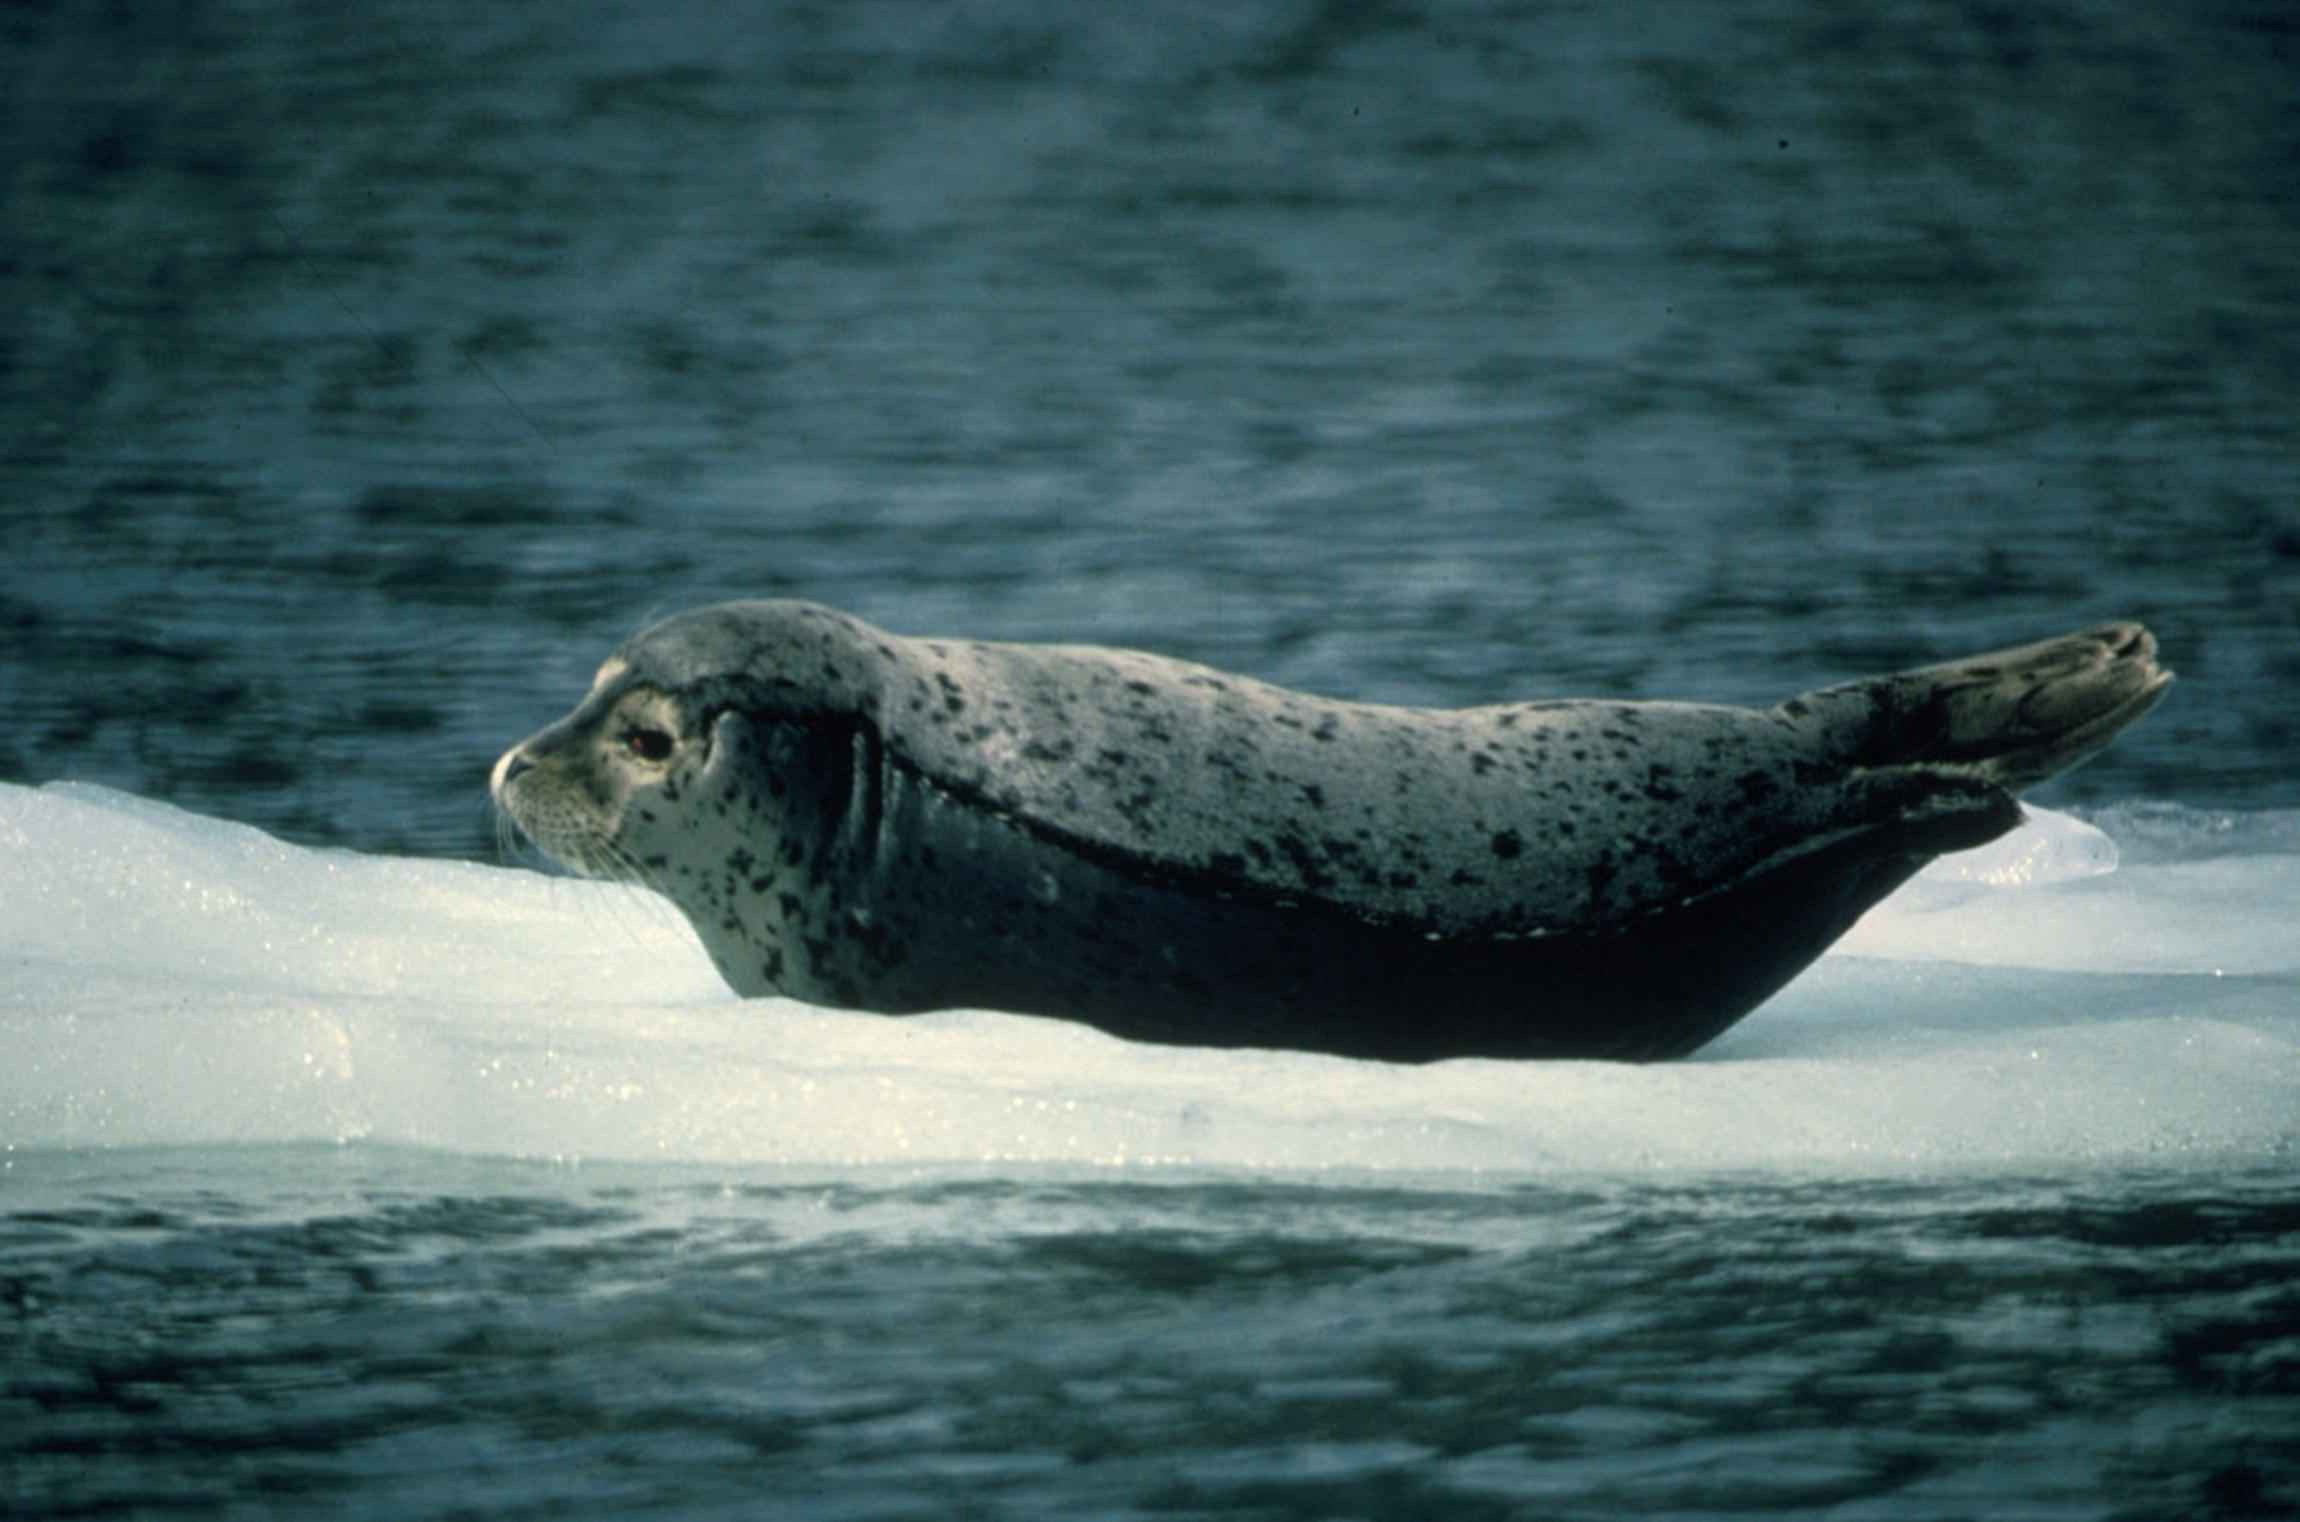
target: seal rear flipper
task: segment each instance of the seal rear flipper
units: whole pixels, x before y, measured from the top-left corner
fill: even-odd
[[[1941,775],[1964,773],[2017,792],[2082,763],[2155,705],[2173,677],[2155,661],[2155,640],[2138,622],[2114,622],[2046,641],[1813,691],[1780,705],[1776,713],[1817,732],[1837,761],[1861,769],[1919,768]]]

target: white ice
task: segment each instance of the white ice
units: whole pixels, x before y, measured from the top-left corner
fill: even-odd
[[[1986,850],[1943,861],[1878,910],[1791,988],[1692,1061],[1654,1066],[1466,1061],[1405,1068],[1296,1054],[1139,1047],[1055,1021],[973,1011],[899,1020],[730,997],[675,910],[643,891],[484,866],[301,849],[250,829],[90,785],[0,786],[0,1150],[371,1140],[479,1155],[799,1164],[990,1163],[1362,1170],[1878,1170],[2270,1159],[2292,1155],[2300,1110],[2300,815],[2138,808],[2102,815],[2110,832],[2052,813]]]

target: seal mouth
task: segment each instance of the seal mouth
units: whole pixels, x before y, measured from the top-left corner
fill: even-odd
[[[515,797],[502,804],[497,816],[552,863],[577,876],[598,880],[633,882],[659,888],[654,878],[633,856],[591,821],[568,809],[537,805],[533,800]]]
[[[586,877],[621,877],[624,854],[594,817],[547,785],[550,776],[522,745],[506,752],[491,769],[490,792],[497,820],[501,855],[513,855],[513,831],[552,862]]]

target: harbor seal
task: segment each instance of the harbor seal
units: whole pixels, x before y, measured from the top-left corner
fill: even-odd
[[[647,627],[610,656],[577,709],[503,755],[490,779],[498,805],[545,852],[578,871],[652,884],[682,909],[732,989],[887,1014],[978,1006],[1074,1019],[1136,1041],[1300,1049],[1401,1062],[1465,1056],[1659,1059],[1694,1051],[1782,987],[1873,905],[1936,855],[1980,845],[2016,826],[2019,791],[2085,759],[2158,701],[2170,680],[2144,627],[2123,622],[1956,662],[1816,690],[1769,708],[1574,699],[1431,711],[1333,700],[1134,650],[896,637],[835,609],[789,600],[709,606]]]

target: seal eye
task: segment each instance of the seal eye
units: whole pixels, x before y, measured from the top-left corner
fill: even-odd
[[[657,764],[667,759],[673,750],[673,739],[668,733],[659,729],[644,727],[634,727],[623,732],[622,740],[626,749],[642,760]]]

